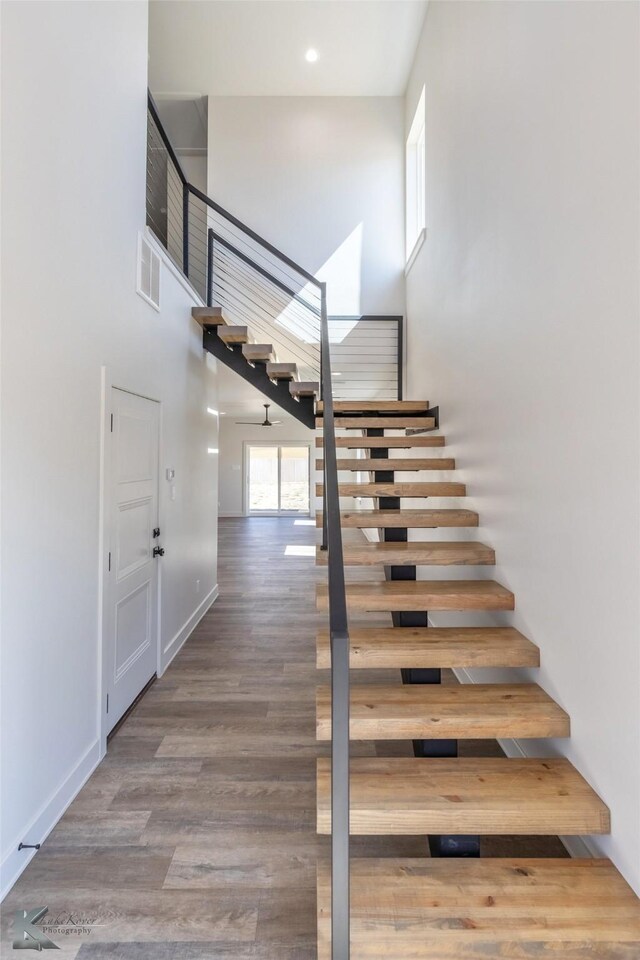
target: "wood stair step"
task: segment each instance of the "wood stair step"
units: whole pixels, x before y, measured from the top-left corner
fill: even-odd
[[[420,628],[370,627],[355,627],[351,625],[349,629],[350,641],[350,668],[386,668],[395,669],[483,667],[538,667],[540,662],[539,648],[515,629],[510,627],[424,627]],[[316,639],[317,665],[318,669],[329,669],[331,660],[329,630],[319,630]]]
[[[319,391],[319,382],[307,381],[292,381],[290,385],[290,391],[293,396],[316,396]]]
[[[510,610],[515,609],[515,599],[513,593],[495,581],[489,580],[433,580],[358,582],[345,584],[348,611],[386,612],[415,611]],[[318,611],[328,611],[328,583],[318,583],[316,587],[316,607]]]
[[[430,684],[397,684],[393,685],[355,685],[351,687],[350,737],[355,740],[460,739],[480,739],[568,737],[570,733],[569,715],[537,684],[462,684],[453,686]],[[329,685],[322,685],[317,689],[316,710],[316,728],[318,741],[326,741],[331,739],[331,694]]]
[[[640,900],[608,859],[420,858],[353,859],[351,863],[351,960],[544,960],[636,960],[640,955]],[[330,864],[321,861],[318,867],[318,960],[331,960]]]
[[[363,413],[391,414],[396,413],[400,414],[425,413],[429,410],[429,401],[420,401],[376,400],[370,401],[357,400],[353,401],[333,401],[334,414]],[[324,409],[323,401],[318,401],[316,408],[316,413],[322,413]]]
[[[398,471],[405,472],[429,470],[455,470],[455,460],[451,458],[352,458],[338,458],[336,468],[340,471],[354,471],[363,472],[386,471]],[[316,470],[320,471],[324,470],[324,459],[316,459]]]
[[[394,758],[370,758],[353,758],[350,763],[350,821],[352,834],[367,835],[477,834],[482,835],[584,835],[609,833],[611,816],[605,804],[567,759],[484,757],[446,759]],[[331,758],[320,758],[317,762],[317,833],[331,833]]]
[[[247,326],[226,326],[218,331],[218,335],[221,340],[228,344],[247,344],[249,338]]]
[[[262,344],[246,343],[242,349],[242,353],[248,361],[256,361],[265,362],[273,360],[274,354],[274,349],[272,344]]]
[[[345,437],[336,436],[336,447],[352,449],[405,449],[421,447],[443,447],[446,443],[446,438],[440,434],[430,436],[372,437],[351,436]],[[324,444],[323,436],[317,436],[315,441],[316,447],[322,448]]]
[[[339,418],[335,425],[338,429],[368,429],[372,428],[383,429],[403,430],[407,428],[422,428],[426,429],[435,428],[435,419],[427,416],[417,417],[400,416],[396,417],[345,417]],[[316,417],[316,428],[323,428],[323,417]]]
[[[417,541],[415,542],[365,542],[354,544],[343,544],[343,557],[345,565],[370,565],[374,564],[395,565],[495,565],[495,551],[490,547],[475,541]],[[327,565],[327,552],[318,548],[316,552],[316,564]]]
[[[341,511],[341,526],[352,528],[426,528],[449,527],[477,527],[479,522],[477,513],[466,509],[430,509],[416,510],[375,510]],[[322,511],[317,511],[316,516],[316,523],[318,527],[322,527]]]
[[[225,316],[222,307],[213,307],[192,307],[191,315],[193,319],[203,326],[218,326],[228,324],[228,320]]]
[[[392,497],[415,498],[440,497],[453,497],[466,496],[466,485],[458,482],[420,482],[378,483],[372,482],[370,483],[339,483],[339,495],[345,497]],[[316,496],[323,496],[323,484],[317,483],[316,488]]]
[[[267,362],[267,374],[271,379],[278,380],[294,380],[297,376],[297,363],[283,363]]]

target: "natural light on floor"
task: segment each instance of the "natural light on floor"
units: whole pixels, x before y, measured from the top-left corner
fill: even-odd
[[[294,519],[294,525],[299,526],[315,526],[316,524],[315,520],[311,519]]]
[[[300,557],[315,557],[316,549],[314,545],[287,545],[285,549],[285,556]],[[299,521],[296,521],[297,524]]]

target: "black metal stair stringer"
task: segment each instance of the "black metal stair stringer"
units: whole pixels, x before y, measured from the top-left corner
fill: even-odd
[[[270,379],[266,371],[266,364],[253,361],[251,363],[245,358],[240,345],[231,348],[221,340],[215,326],[204,327],[203,345],[206,350],[251,384],[279,407],[289,413],[310,429],[315,429],[314,399],[310,397],[295,398],[290,391],[290,381],[286,380],[275,382]]]

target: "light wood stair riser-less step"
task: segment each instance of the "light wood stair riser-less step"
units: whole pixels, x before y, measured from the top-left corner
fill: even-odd
[[[218,337],[228,345],[247,344],[249,339],[248,326],[221,326],[218,331]]]
[[[337,458],[337,471],[365,472],[388,471],[408,472],[419,471],[449,471],[455,469],[455,460],[450,458]],[[325,468],[323,459],[316,459],[316,470],[321,471]]]
[[[340,517],[342,527],[363,529],[372,528],[399,528],[410,529],[448,527],[477,527],[479,523],[479,518],[476,512],[464,509],[428,509],[386,510],[351,510],[342,511]],[[322,528],[322,511],[317,511],[316,516],[316,525]]]
[[[491,565],[495,565],[495,550],[481,543],[473,541],[414,541],[412,542],[366,542],[343,545],[343,557],[345,566],[354,565]],[[316,564],[327,565],[327,553],[318,547],[316,553]]]
[[[193,307],[191,312],[192,318],[202,326],[218,326],[225,325],[229,323],[228,319],[221,307]]]
[[[339,483],[339,496],[344,497],[388,497],[411,498],[446,497],[466,497],[466,488],[464,484],[456,482],[423,482],[377,483]],[[324,484],[316,483],[316,496],[321,497],[323,494]]]
[[[363,835],[473,834],[484,835],[583,835],[608,833],[610,828],[610,816],[607,807],[567,759],[517,759],[481,757],[450,759],[391,758],[352,758],[350,766],[351,833]],[[320,834],[331,833],[331,760],[322,757],[317,763],[317,829]]]
[[[515,605],[514,594],[493,580],[451,581],[439,580],[425,581],[384,581],[348,583],[346,587],[347,606],[349,611],[385,612],[412,611],[514,610]],[[320,611],[328,611],[328,587],[326,583],[316,585],[316,608]]]
[[[360,436],[336,437],[336,448],[359,449],[402,449],[443,447],[446,443],[445,437],[440,435],[433,436],[369,437]],[[320,448],[324,447],[324,438],[317,436],[315,442],[316,447]]]
[[[504,858],[472,859],[370,859],[353,859],[351,863],[351,960],[637,960],[640,955],[640,913],[636,895],[607,859],[522,859]],[[330,864],[321,863],[318,870],[318,960],[330,960],[331,929]]]
[[[416,417],[399,416],[395,417],[386,416],[378,417],[365,416],[361,417],[345,417],[335,418],[335,428],[340,429],[380,429],[403,430],[409,428],[419,428],[430,429],[435,428],[435,418],[426,416]],[[323,418],[316,417],[316,429],[323,429]]]
[[[457,686],[406,684],[390,685],[354,685],[351,689],[350,735],[353,740],[469,739],[530,738],[566,737],[570,736],[570,720],[565,711],[536,684],[464,684]],[[316,711],[316,737],[322,741],[331,740],[331,702],[330,685],[320,685],[317,690]]]
[[[387,401],[381,400],[365,401],[361,400],[353,401],[342,401],[336,400],[333,404],[334,414],[364,413],[389,414],[413,414],[426,413],[429,409],[429,401]],[[324,408],[323,401],[319,401],[316,405],[316,412],[322,415]]]
[[[349,624],[351,669],[414,669],[493,667],[538,667],[540,663],[539,648],[514,628],[474,627],[415,627],[360,627]],[[330,669],[331,656],[329,630],[320,630],[316,637],[317,668]]]

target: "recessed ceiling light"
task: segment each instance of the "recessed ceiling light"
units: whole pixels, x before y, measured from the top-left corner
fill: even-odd
[[[306,51],[305,57],[306,61],[310,63],[315,63],[318,59],[318,52],[313,48],[311,48]]]

